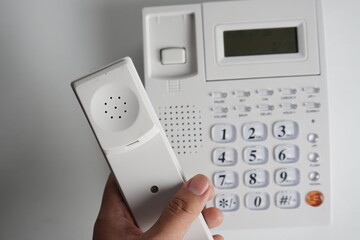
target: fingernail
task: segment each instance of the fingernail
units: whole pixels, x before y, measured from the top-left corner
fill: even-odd
[[[209,183],[206,177],[205,177],[201,175],[196,175],[196,176],[191,179],[190,178],[190,182],[188,185],[188,190],[198,196],[200,196],[204,194],[207,190],[209,187]]]

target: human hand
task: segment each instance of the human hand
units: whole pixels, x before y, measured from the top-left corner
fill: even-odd
[[[147,232],[143,232],[136,226],[132,217],[118,189],[115,178],[111,173],[105,187],[102,203],[99,214],[94,227],[93,240],[148,240],[152,239],[161,240],[182,240],[189,228],[191,224],[198,216],[201,211],[210,229],[220,225],[223,219],[223,214],[218,208],[208,208],[204,210],[205,203],[214,197],[214,189],[209,179],[203,175],[198,175],[187,181],[175,195],[166,207],[157,222]],[[223,240],[223,237],[219,235],[214,235],[214,240]]]

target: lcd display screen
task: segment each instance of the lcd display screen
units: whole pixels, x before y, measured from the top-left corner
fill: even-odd
[[[280,54],[299,53],[298,42],[298,36],[296,27],[290,27],[286,28],[277,28],[259,29],[239,30],[223,31],[224,45],[224,53],[225,57],[231,57],[248,56],[257,55]]]

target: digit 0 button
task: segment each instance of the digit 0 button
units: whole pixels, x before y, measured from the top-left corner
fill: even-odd
[[[322,193],[318,191],[310,191],[306,196],[306,202],[311,206],[316,207],[320,206],[323,202],[324,201],[324,197]]]
[[[285,121],[280,121],[276,122],[273,126],[273,134],[275,138],[282,140],[289,140],[297,138],[297,137],[299,133],[299,128],[297,123],[293,121],[287,120],[283,120]]]
[[[268,208],[269,208],[270,202],[269,198],[270,199],[268,194],[264,192],[250,192],[252,193],[247,193],[245,197],[245,205],[248,209],[255,210],[264,210]]]

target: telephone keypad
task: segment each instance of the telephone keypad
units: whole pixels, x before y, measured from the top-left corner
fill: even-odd
[[[212,155],[213,163],[219,167],[234,166],[238,163],[240,158],[248,167],[255,166],[259,166],[260,168],[243,170],[241,178],[237,172],[228,170],[216,172],[213,177],[214,185],[216,188],[234,192],[226,193],[218,193],[215,198],[215,206],[224,211],[236,211],[240,205],[240,199],[244,202],[245,209],[254,210],[266,210],[271,206],[272,198],[276,207],[282,209],[291,209],[298,208],[301,203],[301,196],[299,192],[290,188],[295,187],[300,184],[300,170],[293,166],[300,160],[300,150],[298,145],[296,145],[300,130],[297,122],[290,120],[280,120],[274,122],[271,126],[259,121],[249,122],[239,126],[225,123],[213,125],[211,129],[211,137],[214,143],[230,143],[236,141],[236,135],[238,130],[240,130],[243,141],[247,142],[260,143],[241,147],[242,151],[238,153],[241,149],[226,146],[214,148]],[[249,191],[245,193],[242,199],[236,194],[234,189],[238,187],[240,183],[247,187]],[[272,197],[266,190],[268,185],[272,183],[285,190],[277,191]],[[307,160],[312,163],[317,163],[319,160],[319,154],[315,152],[307,153]],[[232,110],[245,113],[251,111],[251,107],[244,105],[236,105]],[[315,133],[309,133],[306,138],[309,143],[316,144],[320,137]],[[308,180],[316,183],[321,176],[318,172],[314,171],[308,174]],[[280,167],[272,171],[268,171],[266,167],[271,157]],[[279,106],[285,110],[295,109],[299,106],[294,103],[286,103]],[[284,95],[296,94],[296,90],[290,88],[278,90]],[[270,147],[266,145],[266,141],[270,137],[278,140],[278,144]],[[235,95],[249,96],[249,95],[239,91]],[[259,189],[259,192],[250,192],[255,189]],[[270,111],[273,109],[266,109]]]

